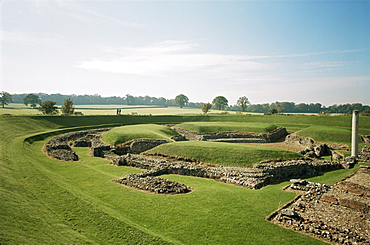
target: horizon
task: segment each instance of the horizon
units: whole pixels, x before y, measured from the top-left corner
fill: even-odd
[[[278,102],[319,103],[323,106],[358,103],[370,105],[370,1],[224,1],[175,1],[171,2],[153,1],[41,1],[37,0],[21,1],[1,1],[1,77],[0,90],[15,94],[29,93],[64,94],[98,95],[105,97],[132,95],[171,99],[180,94],[185,94],[194,103],[211,102],[217,96],[228,98],[229,104],[234,105],[239,97],[246,96],[253,105]]]
[[[126,99],[126,95],[124,96],[114,96],[116,95],[110,96],[104,96],[97,94],[66,94],[54,93],[50,94],[41,92],[36,92],[34,93],[24,93],[10,94],[13,95],[17,95],[38,94],[44,94],[49,96],[52,95],[59,95],[68,97],[71,96],[99,96],[104,99],[106,98],[119,97],[119,98]],[[364,106],[370,106],[370,104],[364,104],[360,102],[354,102],[352,103],[331,104],[325,105],[327,104],[323,104],[319,103],[325,108],[330,106],[352,104],[350,105],[357,104],[361,104]],[[286,101],[281,101],[266,102],[260,103],[250,103],[250,105],[264,104],[268,104],[270,105],[277,102],[282,103],[286,102],[289,103],[293,103],[296,105],[301,104],[293,101]],[[190,101],[189,99],[189,103],[195,103],[193,104],[202,103],[210,103],[212,102],[196,101]],[[133,97],[145,97],[147,96],[152,97],[159,98],[161,97],[157,97],[148,95],[142,95]],[[228,106],[236,106],[237,104],[236,102],[231,104],[230,100]],[[309,102],[307,103],[302,103],[305,104],[316,104],[320,102]],[[163,97],[164,99],[169,100],[175,100],[176,95],[174,98],[167,98]],[[18,102],[10,102],[15,104]],[[57,105],[63,105],[58,103],[57,103]],[[75,104],[78,105],[84,105],[82,104]],[[140,104],[134,104],[137,105],[142,105]],[[117,104],[113,104],[111,105],[115,105]],[[187,105],[184,106],[187,107]],[[178,105],[173,105],[176,106]]]

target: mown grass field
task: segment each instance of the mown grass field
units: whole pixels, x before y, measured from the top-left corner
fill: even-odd
[[[183,129],[201,134],[207,133],[226,132],[247,132],[262,133],[266,133],[275,130],[278,126],[271,124],[267,123],[249,122],[225,122],[221,123],[217,122],[187,122],[176,125],[176,127]]]
[[[145,152],[148,154],[154,154],[158,153],[178,157],[184,157],[197,160],[206,163],[227,166],[250,166],[258,162],[276,159],[282,159],[286,160],[303,158],[303,155],[293,152],[281,149],[269,147],[246,145],[218,142],[196,141],[181,141],[183,142],[178,142],[163,144]]]
[[[269,214],[294,198],[295,194],[282,191],[287,182],[257,190],[250,190],[206,179],[183,176],[171,175],[163,177],[194,187],[194,192],[182,195],[155,195],[124,187],[111,181],[130,173],[139,173],[139,169],[112,166],[106,159],[90,157],[87,147],[76,149],[82,160],[78,162],[63,162],[50,159],[41,150],[44,143],[51,137],[68,131],[99,127],[144,124],[180,123],[189,121],[250,122],[259,122],[284,126],[286,125],[297,130],[314,125],[329,126],[335,125],[345,128],[350,127],[351,118],[345,117],[273,116],[220,115],[208,116],[47,116],[10,116],[2,115],[0,122],[0,244],[323,244],[322,242],[302,234],[287,230],[268,222],[266,218]],[[354,169],[329,172],[313,179],[322,183],[334,183],[354,172]],[[360,130],[370,130],[369,119],[360,118]]]

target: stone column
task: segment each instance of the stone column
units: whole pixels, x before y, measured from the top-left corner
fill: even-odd
[[[353,157],[357,157],[358,153],[358,128],[359,116],[359,112],[358,110],[354,110],[352,116],[352,132],[351,149],[351,156]]]

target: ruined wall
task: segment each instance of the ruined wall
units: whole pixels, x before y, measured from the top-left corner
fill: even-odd
[[[70,161],[78,161],[79,159],[78,155],[74,152],[72,150],[69,144],[70,141],[74,141],[75,146],[93,145],[93,142],[97,142],[100,137],[101,133],[107,131],[112,128],[104,128],[100,129],[96,129],[86,130],[71,132],[59,135],[54,137],[45,144],[44,148],[47,154],[51,157],[59,160]]]
[[[340,162],[303,160],[277,161],[273,161],[266,163],[257,164],[252,167],[235,167],[221,166],[211,167],[202,165],[198,165],[187,162],[179,161],[170,161],[164,158],[156,157],[150,157],[142,155],[130,154],[115,159],[112,163],[118,166],[124,165],[149,170],[140,174],[141,177],[154,176],[158,176],[166,174],[175,174],[215,179],[227,183],[233,184],[252,189],[258,189],[270,184],[276,183],[283,180],[291,178],[298,178],[304,176],[314,176],[326,171],[343,168]]]
[[[219,132],[215,133],[199,134],[182,129],[174,127],[173,129],[182,135],[188,140],[201,141],[227,142],[234,143],[266,143],[273,142],[284,137],[288,134],[285,128],[280,127],[273,131],[269,133],[256,133],[234,132]]]

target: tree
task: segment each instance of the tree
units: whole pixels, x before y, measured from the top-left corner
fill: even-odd
[[[56,114],[58,113],[57,106],[55,106],[56,102],[48,100],[46,101],[39,105],[41,106],[40,107],[39,110],[44,114]]]
[[[228,105],[228,101],[225,97],[221,96],[218,96],[213,99],[212,103],[218,110],[222,110],[223,109]]]
[[[28,106],[29,103],[32,108],[36,108],[37,105],[35,104],[41,104],[41,100],[39,96],[35,94],[28,94],[27,96],[23,98],[23,101],[24,105]]]
[[[189,101],[188,97],[183,94],[180,94],[176,96],[175,100],[175,104],[179,105],[180,107],[181,108],[186,105],[187,105]]]
[[[272,108],[269,110],[269,114],[273,115],[278,113],[278,110],[276,108]]]
[[[247,97],[245,96],[243,96],[239,98],[237,102],[237,106],[238,104],[240,108],[243,112],[246,110],[248,104],[250,104],[250,103]]]
[[[73,114],[74,112],[73,100],[69,98],[64,100],[64,104],[62,106],[62,113],[65,114]]]
[[[204,104],[202,104],[202,112],[205,114],[207,114],[210,110],[212,106],[212,104],[208,103]]]
[[[9,102],[12,102],[12,96],[7,92],[4,91],[0,92],[0,99],[2,106],[3,109],[5,106],[6,104],[7,106]]]
[[[127,105],[131,105],[135,104],[135,97],[129,94],[127,94],[126,97],[126,103]]]

